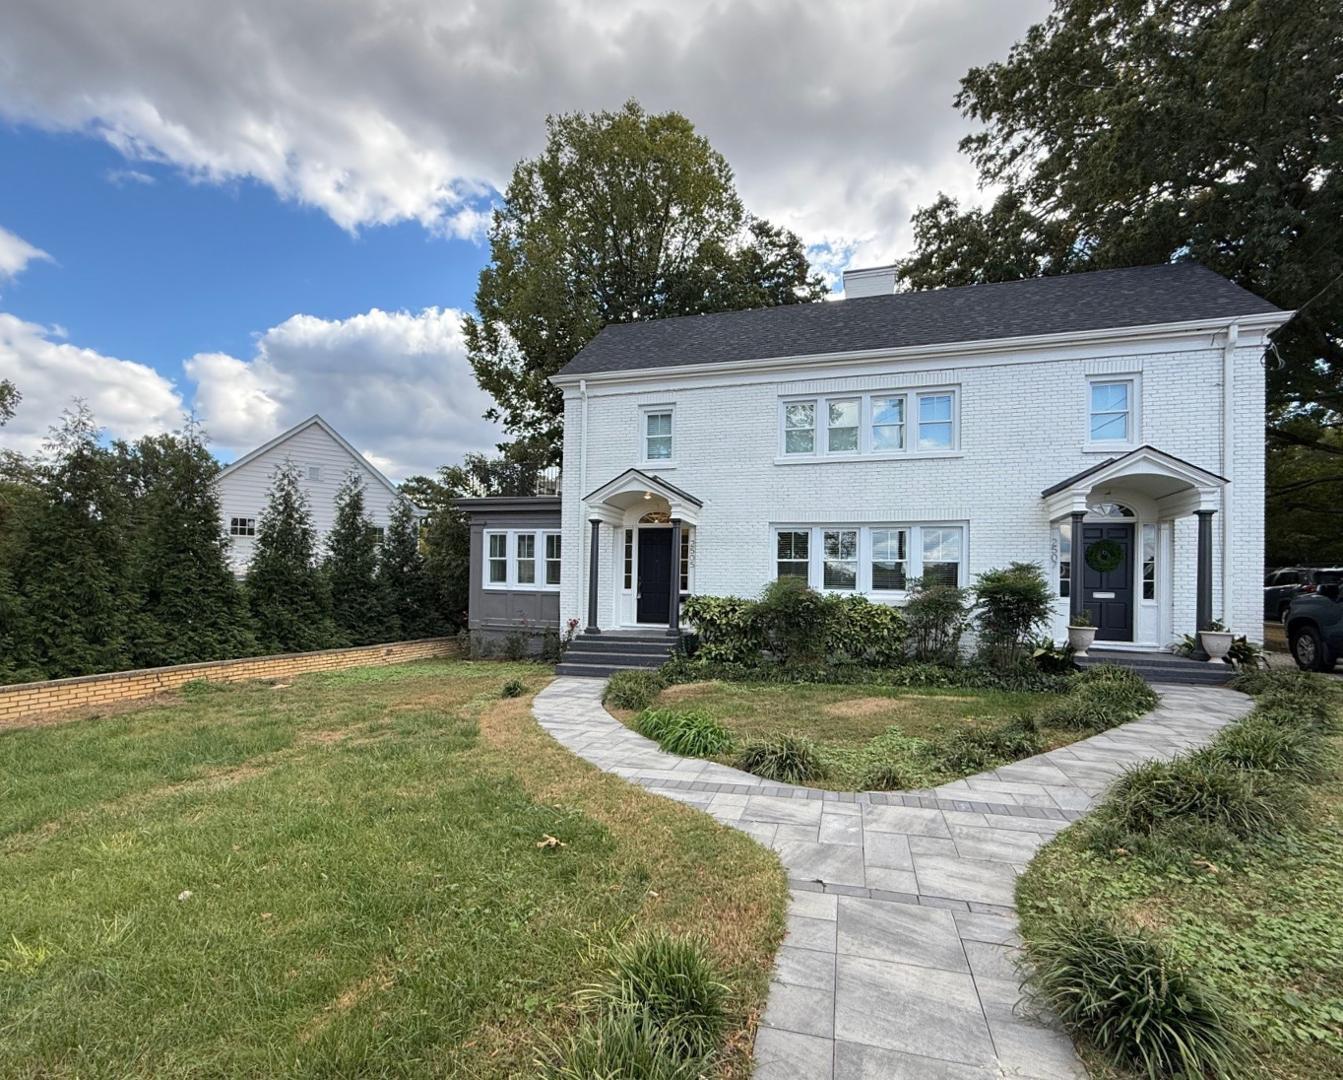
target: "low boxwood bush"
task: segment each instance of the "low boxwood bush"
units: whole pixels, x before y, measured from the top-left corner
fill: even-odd
[[[1299,818],[1302,802],[1299,786],[1274,774],[1240,768],[1221,757],[1214,749],[1208,748],[1174,760],[1145,762],[1126,771],[1115,784],[1096,816],[1105,824],[1140,839],[1181,823],[1203,825],[1241,840],[1274,833]]]
[[[1164,948],[1147,936],[1120,932],[1104,920],[1089,916],[1060,916],[1028,944],[1030,970],[1025,987],[1035,1002],[1057,1014],[1069,1030],[1092,1046],[1112,1064],[1150,1078],[1179,1077],[1228,1077],[1237,1075],[1245,1056],[1244,1038],[1231,1019],[1231,1009],[1222,996],[1175,964]]]
[[[581,999],[614,1016],[632,1015],[651,1024],[661,1041],[668,1043],[677,1059],[703,1059],[715,1052],[725,1032],[728,991],[707,958],[705,943],[693,938],[675,937],[660,931],[645,931],[610,949],[603,979],[582,992]]]
[[[648,708],[668,684],[664,675],[659,671],[630,670],[617,672],[610,677],[603,694],[603,703],[619,709],[640,710]]]
[[[791,734],[778,734],[750,742],[741,749],[734,762],[736,767],[766,779],[784,783],[804,784],[823,775],[824,768],[815,744],[807,738]]]
[[[684,756],[707,757],[728,752],[735,743],[730,732],[705,710],[695,709],[680,711],[669,709],[646,709],[635,719],[635,727],[642,734],[657,741],[664,750]]]

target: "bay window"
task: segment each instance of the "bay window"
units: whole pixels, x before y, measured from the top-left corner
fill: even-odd
[[[911,581],[921,578],[926,584],[947,584],[958,587],[965,585],[965,526],[952,524],[944,525],[864,525],[778,526],[773,531],[775,578],[799,578],[818,590],[848,593],[871,593],[888,596],[905,593]]]

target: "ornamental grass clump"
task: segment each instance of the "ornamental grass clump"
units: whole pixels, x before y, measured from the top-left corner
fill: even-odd
[[[1332,776],[1337,766],[1333,749],[1320,732],[1312,727],[1293,722],[1283,723],[1280,718],[1256,711],[1243,721],[1224,730],[1209,748],[1213,755],[1238,768],[1272,773],[1303,783],[1315,783]]]
[[[937,742],[932,746],[932,754],[945,769],[960,773],[976,772],[1002,763],[1016,761],[1044,751],[1046,743],[1033,716],[1022,715],[994,727],[969,728]]]
[[[698,1058],[681,1058],[676,1052],[675,1045],[645,1013],[624,1012],[599,1015],[584,1019],[564,1043],[546,1039],[552,1060],[539,1062],[540,1075],[548,1080],[614,1080],[618,1078],[637,1077],[647,1080],[700,1080],[707,1062]]]
[[[805,737],[791,734],[777,734],[747,743],[738,754],[734,763],[738,768],[766,779],[784,783],[803,784],[820,778],[825,770],[815,744]]]
[[[617,672],[610,677],[603,695],[603,703],[617,709],[640,710],[648,708],[668,683],[659,671],[628,670]]]
[[[520,679],[512,678],[505,682],[501,689],[501,696],[504,698],[516,698],[522,696],[526,691],[526,686]]]
[[[1145,935],[1121,931],[1095,916],[1061,916],[1029,942],[1027,992],[1037,1004],[1057,1015],[1074,1035],[1087,1042],[1113,1065],[1155,1080],[1168,1077],[1236,1077],[1246,1055],[1244,1038],[1233,1022],[1231,1006],[1220,994],[1177,965],[1166,949]]]
[[[698,709],[679,711],[668,709],[647,709],[635,719],[635,728],[642,734],[657,741],[664,750],[678,755],[694,757],[709,757],[730,751],[735,743],[731,733],[706,711]]]
[[[1072,677],[1070,691],[1047,710],[1041,720],[1052,726],[1084,730],[1106,730],[1135,719],[1156,706],[1158,697],[1138,674],[1130,669],[1115,665],[1102,664],[1091,667]]]

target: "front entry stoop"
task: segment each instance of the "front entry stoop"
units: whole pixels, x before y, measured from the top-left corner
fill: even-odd
[[[679,637],[673,637],[667,631],[649,630],[645,631],[609,631],[598,634],[581,634],[569,645],[563,660],[555,667],[558,675],[603,678],[622,670],[653,670],[662,666],[674,653],[679,642]]]
[[[1216,686],[1228,683],[1237,673],[1232,666],[1219,661],[1215,662],[1200,661],[1169,652],[1121,650],[1092,646],[1085,657],[1075,657],[1075,662],[1084,668],[1101,664],[1110,664],[1130,668],[1139,674],[1149,683]]]

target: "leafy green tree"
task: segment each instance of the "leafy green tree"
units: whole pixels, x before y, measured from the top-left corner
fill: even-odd
[[[230,567],[227,542],[221,530],[221,511],[215,483],[220,467],[208,451],[202,427],[192,418],[177,433],[143,438],[132,447],[120,448],[129,468],[125,483],[132,496],[132,521],[128,576],[133,612],[130,630],[132,659],[137,666],[158,666],[244,656],[255,650],[245,597]]]
[[[618,111],[548,117],[546,147],[538,157],[518,163],[490,229],[491,262],[481,274],[475,304],[478,314],[463,321],[468,355],[478,382],[497,402],[488,415],[503,420],[508,432],[541,446],[551,461],[559,459],[562,394],[547,381],[606,324],[816,300],[826,291],[819,277],[810,273],[803,246],[795,234],[748,215],[738,198],[729,165],[678,113],[648,114],[633,100]]]
[[[415,509],[407,499],[399,499],[395,502],[378,554],[377,582],[385,618],[385,632],[389,640],[408,640],[440,632],[440,621],[434,609],[425,559],[420,549],[420,529]]]
[[[1004,191],[987,211],[963,210],[945,196],[915,215],[916,251],[899,269],[908,286],[924,288],[1190,258],[1298,314],[1275,334],[1275,350],[1268,367],[1271,451],[1295,446],[1294,465],[1343,479],[1343,451],[1335,437],[1343,426],[1343,149],[1343,20],[1335,0],[1057,0],[1048,19],[1030,29],[1004,61],[970,70],[955,103],[983,128],[961,142],[986,182]],[[1289,492],[1314,507],[1313,538],[1324,543],[1337,534],[1337,519],[1326,513],[1338,490],[1331,480]],[[1279,532],[1298,525],[1277,513],[1270,517],[1270,550],[1282,548]],[[1270,507],[1284,505],[1287,493],[1270,491]]]
[[[343,639],[351,645],[364,644],[376,640],[382,627],[380,594],[376,579],[378,560],[378,543],[376,531],[365,510],[364,485],[358,473],[351,469],[346,475],[337,494],[335,523],[327,538],[327,551],[323,567],[330,588],[333,620]]]
[[[297,467],[287,459],[276,469],[266,508],[259,521],[255,549],[247,577],[247,591],[254,632],[263,653],[307,651],[331,647],[340,641],[331,616],[331,601],[324,578],[316,566],[314,533],[308,501],[300,486]]]
[[[0,426],[4,425],[14,415],[17,405],[21,399],[21,395],[13,383],[9,380],[0,380]]]
[[[99,444],[97,426],[86,404],[78,402],[51,434],[33,471],[36,489],[23,499],[23,513],[7,536],[8,554],[12,559],[7,607],[12,636],[21,637],[18,666],[56,678],[128,667],[126,560],[127,505],[118,487],[114,454]]]

